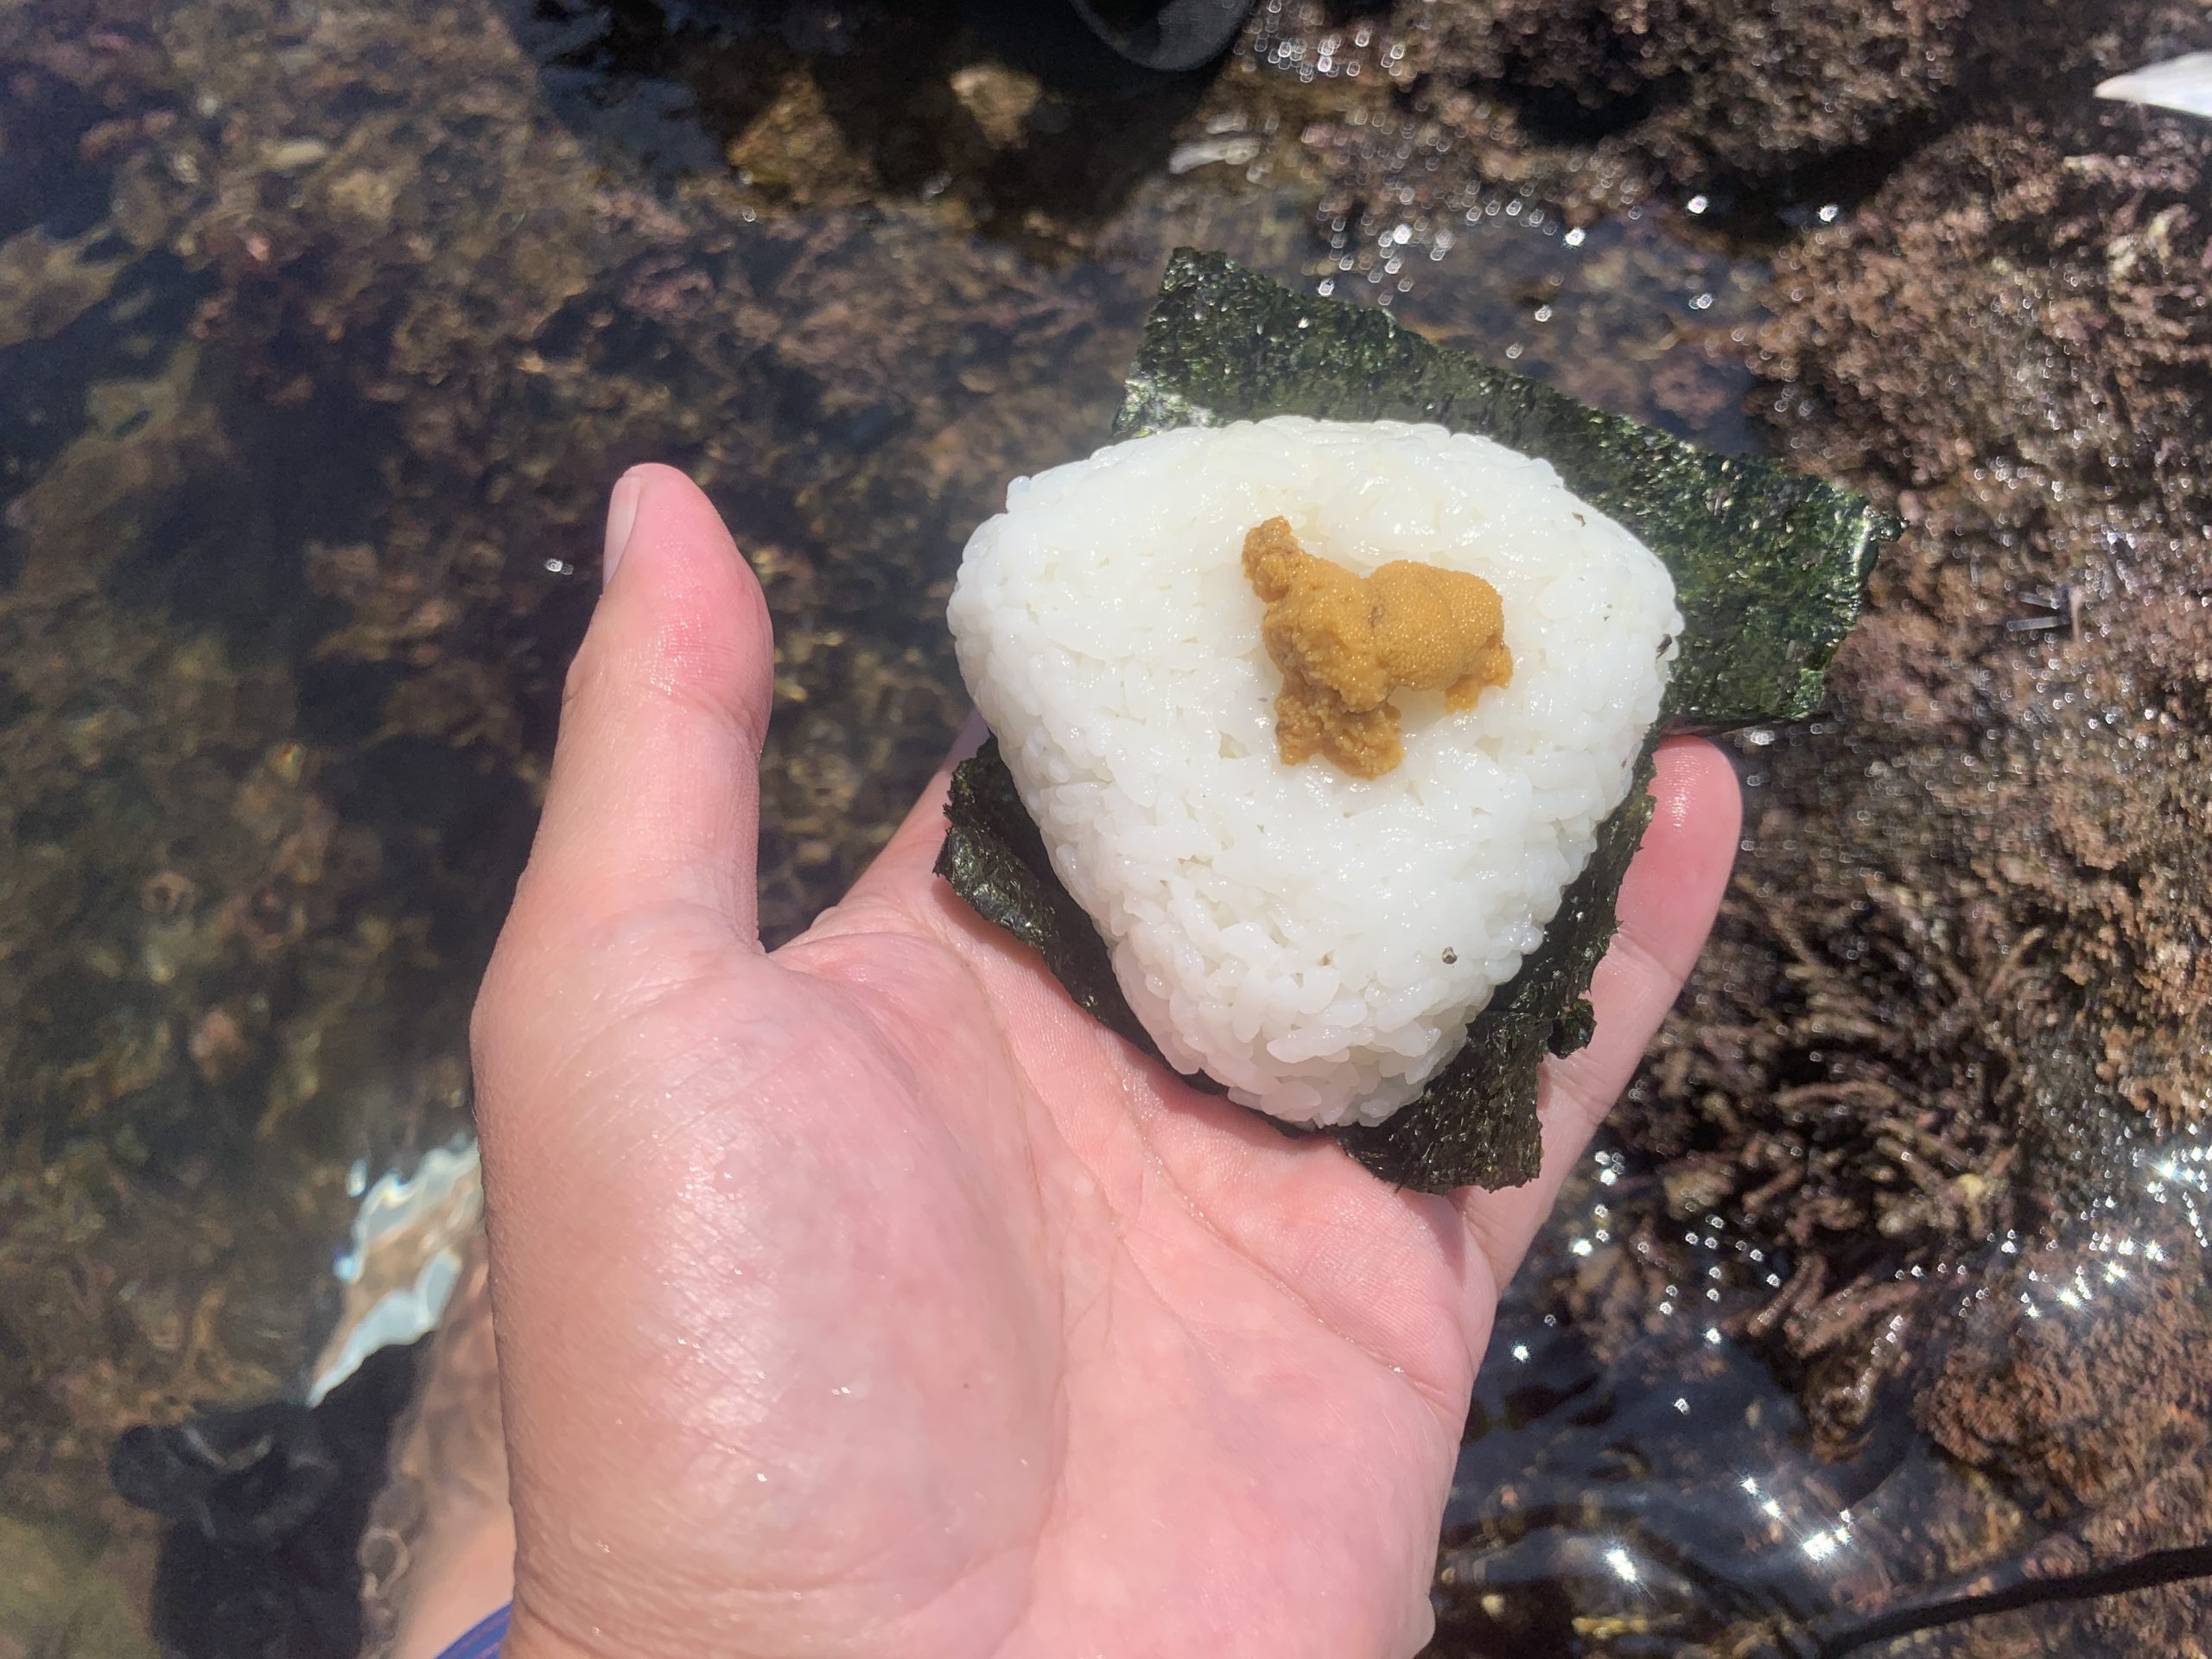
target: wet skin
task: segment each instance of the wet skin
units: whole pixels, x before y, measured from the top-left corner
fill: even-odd
[[[1709,745],[1671,741],[1660,752],[1657,814],[1621,896],[1622,931],[1595,979],[1596,1040],[1544,1074],[1544,1174],[1522,1190],[1423,1197],[1384,1185],[1327,1141],[1290,1141],[1236,1108],[1192,1092],[1077,1010],[1033,957],[977,921],[930,871],[942,833],[943,771],[854,892],[792,944],[765,955],[755,931],[756,763],[772,698],[770,625],[759,588],[703,495],[666,467],[626,474],[609,515],[610,578],[572,673],[544,820],[476,1012],[475,1041],[504,1398],[517,1530],[515,1659],[712,1655],[1407,1655],[1426,1638],[1437,1529],[1473,1376],[1504,1281],[1680,986],[1716,909],[1738,832],[1733,776]]]

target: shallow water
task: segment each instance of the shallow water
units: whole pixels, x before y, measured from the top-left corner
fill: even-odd
[[[1677,203],[1574,228],[1509,191],[1473,191],[1406,222],[1332,210],[1297,140],[1332,80],[1242,66],[1206,87],[1096,105],[1042,92],[931,8],[588,6],[515,0],[183,0],[153,17],[120,0],[54,0],[0,16],[0,1651],[149,1654],[156,1527],[109,1488],[108,1450],[130,1425],[303,1393],[332,1321],[360,1175],[407,1166],[466,1126],[465,1014],[535,815],[563,664],[589,607],[603,491],[626,464],[661,457],[701,478],[762,574],[780,636],[763,836],[764,925],[784,937],[837,894],[894,822],[963,714],[940,613],[959,543],[1009,476],[1081,453],[1103,431],[1161,259],[1179,242],[1220,247],[1284,280],[1389,305],[1408,322],[1600,404],[1731,450],[1759,447],[1745,347],[1767,259]],[[1506,1313],[1449,1516],[1440,1596],[1449,1651],[1675,1653],[1757,1619],[1883,1600],[1933,1570],[2014,1559],[2041,1536],[2019,1508],[1955,1481],[1899,1420],[1839,1461],[1805,1446],[1790,1393],[1730,1332],[1789,1267],[1713,1246],[1722,1301],[1675,1297],[1630,1346],[1597,1352],[1577,1316],[1634,1274],[1598,1223],[1606,1183],[1648,1179],[1628,1153],[1592,1176]],[[1929,1543],[1946,1525],[1986,1534],[1980,1554]]]
[[[1482,1655],[1527,1652],[1777,1659],[1810,1653],[1872,1616],[2083,1567],[2081,1539],[1936,1452],[1892,1399],[1845,1456],[1816,1452],[1796,1398],[1743,1340],[1746,1320],[1788,1278],[1790,1268],[1707,1217],[1688,1231],[1705,1263],[1698,1280],[1665,1287],[1628,1342],[1601,1354],[1561,1286],[1592,1287],[1619,1269],[1614,1215],[1648,1176],[1632,1154],[1603,1147],[1570,1192],[1507,1303],[1482,1377],[1446,1518],[1439,1589],[1443,1651]],[[2111,1198],[2040,1247],[2000,1237],[1950,1266],[1944,1347],[2006,1333],[2022,1313],[2062,1346],[2094,1349],[2130,1322],[2156,1323],[2164,1300],[2197,1294],[2207,1249],[2212,1149],[2197,1134],[2139,1152]],[[1867,1652],[1948,1652],[1966,1639],[2017,1653],[2062,1656],[2110,1651],[2109,1641],[2040,1608],[2003,1614]],[[1947,1575],[1936,1564],[1967,1540],[1969,1569]],[[2152,1488],[2185,1467],[2185,1457],[2142,1471]],[[2130,1409],[2120,1399],[2099,1397],[2094,1415]]]

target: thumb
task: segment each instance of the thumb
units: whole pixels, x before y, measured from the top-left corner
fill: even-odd
[[[755,878],[759,756],[771,705],[772,641],[760,588],[708,499],[678,471],[647,465],[624,474],[610,500],[604,592],[568,676],[549,790],[535,842],[478,1001],[474,1035],[479,1078],[529,1085],[594,1017],[602,1001],[619,1002],[677,957],[655,947],[679,923],[684,937],[715,948],[757,948]],[[479,1108],[488,1118],[509,1091],[493,1089]],[[487,1143],[501,1126],[486,1122]]]
[[[641,1070],[663,1053],[627,1043],[632,1019],[654,995],[716,967],[757,963],[754,879],[759,754],[771,704],[772,639],[763,595],[709,502],[680,472],[647,466],[625,474],[610,501],[604,589],[568,677],[546,802],[531,854],[480,994],[472,1033],[503,1402],[518,1539],[517,1633],[511,1651],[550,1652],[559,1646],[531,1623],[532,1551],[559,1563],[569,1542],[631,1526],[671,1483],[637,1474],[652,1441],[624,1412],[671,1353],[669,1306],[688,1313],[690,1286],[675,1269],[692,1250],[681,1175],[664,1152],[673,1113]]]
[[[646,908],[701,907],[747,941],[755,938],[758,762],[771,707],[772,652],[770,622],[760,588],[709,499],[684,475],[667,467],[649,464],[624,474],[610,499],[604,593],[568,677],[547,803],[515,907],[518,924],[550,912],[589,925]]]

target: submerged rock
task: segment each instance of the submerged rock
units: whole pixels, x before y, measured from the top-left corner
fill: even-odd
[[[2077,1559],[2181,1539],[2203,1516],[2202,1284],[2183,1275],[2061,1343],[2018,1308],[2024,1274],[2104,1267],[2070,1218],[2139,1168],[2135,1146],[2200,1114],[2206,1096],[2212,685],[2205,124],[2090,97],[2096,79],[2212,44],[2196,0],[1442,0],[1266,5],[1215,86],[1090,106],[1000,68],[931,7],[903,10],[867,50],[836,33],[856,6],[686,11],[511,0],[45,2],[0,10],[0,1057],[14,1090],[0,1147],[1,1465],[21,1502],[81,1523],[103,1585],[134,1534],[98,1489],[115,1432],[215,1401],[282,1396],[312,1351],[305,1313],[346,1221],[346,1165],[448,1134],[465,1099],[461,1031],[470,983],[524,847],[565,658],[584,619],[604,481],[649,454],[689,465],[714,491],[765,582],[780,635],[764,813],[764,919],[785,935],[844,886],[897,819],[960,714],[936,613],[959,541],[1012,474],[1096,446],[1170,238],[1198,239],[1417,312],[1433,270],[1427,328],[1611,407],[1750,448],[1740,389],[1788,461],[1878,495],[1908,520],[1822,715],[1738,746],[1751,804],[1741,880],[1694,986],[1619,1125],[1650,1181],[1606,1190],[1609,1236],[1545,1285],[1599,1362],[1640,1339],[1732,1239],[1730,1329],[1792,1389],[1821,1449],[1866,1448],[1916,1421],[1972,1478],[1914,1538],[1919,1580],[1997,1560],[2055,1527]],[[2201,1592],[2120,1599],[2054,1628],[2083,1650],[2202,1652]],[[1681,244],[1599,212],[1672,199]],[[40,1554],[0,1516],[0,1570]],[[102,1652],[143,1649],[101,1625],[67,1624]]]

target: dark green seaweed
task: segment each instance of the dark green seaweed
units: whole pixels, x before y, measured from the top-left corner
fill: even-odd
[[[1120,440],[1177,427],[1296,413],[1326,419],[1426,421],[1480,435],[1550,461],[1569,487],[1629,527],[1669,565],[1684,625],[1662,724],[1671,729],[1713,729],[1808,715],[1819,706],[1826,664],[1855,619],[1875,556],[1898,526],[1855,495],[1758,461],[1715,456],[1650,428],[1585,407],[1548,388],[1427,342],[1376,310],[1297,295],[1215,255],[1180,250],[1171,258],[1113,433]],[[1572,1052],[1592,1034],[1588,982],[1613,934],[1618,887],[1651,813],[1649,754],[1627,800],[1601,828],[1592,859],[1569,888],[1539,948],[1471,1024],[1466,1042],[1421,1097],[1380,1125],[1338,1132],[1350,1153],[1386,1180],[1427,1191],[1516,1185],[1535,1177],[1541,1157],[1535,1089],[1541,1056]],[[1147,1052],[1159,1054],[1117,989],[1103,941],[1056,878],[994,746],[958,769],[940,872],[981,914],[1035,948],[1078,1003]]]
[[[1653,429],[1586,407],[1538,383],[1432,345],[1376,309],[1298,295],[1215,255],[1180,250],[1171,257],[1113,433],[1120,440],[1174,428],[1291,413],[1330,419],[1431,421],[1549,461],[1568,487],[1630,529],[1669,565],[1685,623],[1682,651],[1670,677],[1666,715],[1676,728],[1715,729],[1809,715],[1820,704],[1825,667],[1856,617],[1878,546],[1898,533],[1896,523],[1854,494],[1757,460],[1717,456]]]
[[[1420,1097],[1377,1126],[1342,1130],[1338,1136],[1351,1154],[1386,1180],[1424,1191],[1441,1191],[1471,1184],[1493,1187],[1519,1184],[1535,1176],[1542,1156],[1536,1101],[1537,1071],[1544,1053],[1570,1053],[1594,1034],[1594,1014],[1585,993],[1616,929],[1614,900],[1652,812],[1650,754],[1647,750],[1627,799],[1599,828],[1592,857],[1568,888],[1538,948],[1470,1024],[1466,1041]]]
[[[1108,947],[1090,918],[1054,874],[1041,836],[1023,805],[994,738],[955,771],[946,809],[947,835],[934,868],[978,913],[1036,950],[1076,1004],[1138,1047],[1159,1058],[1159,1051],[1122,996],[1113,970]]]

